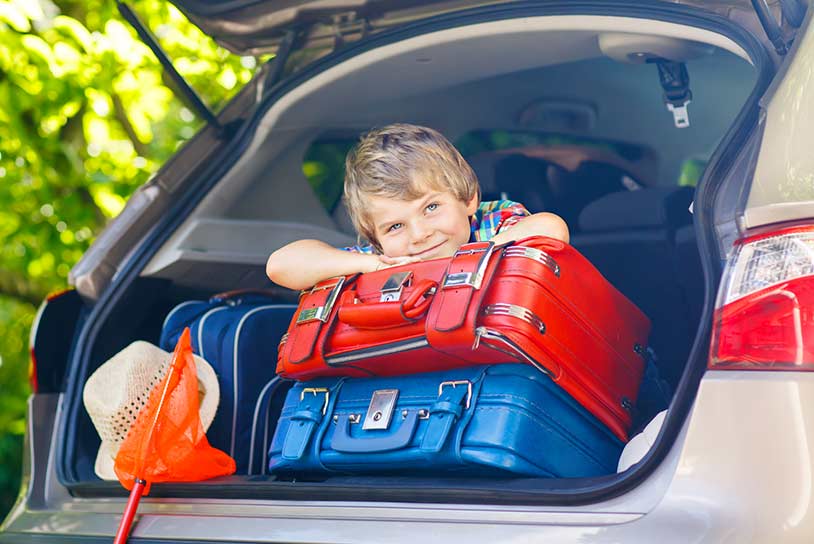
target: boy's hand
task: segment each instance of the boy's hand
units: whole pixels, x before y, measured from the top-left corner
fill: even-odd
[[[421,261],[416,257],[407,256],[399,257],[390,257],[383,255],[378,255],[379,264],[375,270],[380,270],[394,266],[397,266]]]
[[[547,236],[568,243],[570,239],[568,227],[564,220],[555,214],[547,212],[541,212],[528,216],[524,217],[514,224],[503,229],[491,239],[495,244],[499,244],[537,235]]]

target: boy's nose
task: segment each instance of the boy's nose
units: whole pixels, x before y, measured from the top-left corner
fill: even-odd
[[[414,244],[423,242],[431,235],[432,231],[428,226],[421,223],[415,223],[410,225],[410,234],[411,240]]]

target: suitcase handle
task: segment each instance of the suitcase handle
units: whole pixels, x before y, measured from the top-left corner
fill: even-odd
[[[355,438],[350,435],[350,414],[343,414],[338,417],[331,443],[331,447],[334,451],[346,453],[365,453],[391,451],[403,448],[410,444],[418,422],[418,410],[410,410],[398,429],[395,433],[386,436],[364,437]]]
[[[274,285],[268,288],[243,288],[223,292],[212,295],[209,299],[210,302],[224,302],[243,297],[253,295],[266,297],[272,299],[280,299],[288,302],[297,301],[299,292]]]
[[[381,329],[401,326],[414,322],[422,317],[427,311],[432,300],[431,296],[437,288],[437,282],[429,279],[421,279],[416,283],[412,292],[402,302],[378,302],[359,304],[350,304],[341,306],[338,312],[338,317],[341,322],[360,329]]]

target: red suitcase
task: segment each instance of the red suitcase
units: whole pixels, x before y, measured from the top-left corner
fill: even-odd
[[[642,312],[616,289],[574,247],[548,237],[533,237],[501,247],[486,241],[464,245],[452,258],[431,260],[360,275],[324,280],[302,295],[298,309],[278,352],[277,372],[284,377],[305,380],[321,376],[390,376],[434,371],[485,363],[529,362],[547,374],[621,438],[626,441],[643,367],[650,322]]]

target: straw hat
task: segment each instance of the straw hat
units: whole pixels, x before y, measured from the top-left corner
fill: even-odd
[[[102,479],[115,481],[114,462],[120,445],[136,419],[139,411],[145,404],[153,387],[163,378],[173,355],[145,341],[136,341],[119,352],[103,364],[88,378],[83,391],[84,405],[101,439],[101,443],[94,466],[95,472]],[[210,364],[197,355],[193,355],[196,365],[200,405],[200,416],[204,431],[208,429],[215,415],[219,400],[219,387],[216,375]]]

